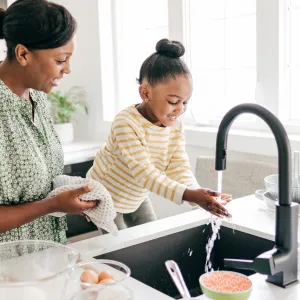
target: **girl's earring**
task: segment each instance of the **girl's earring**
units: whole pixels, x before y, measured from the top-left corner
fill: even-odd
[[[149,102],[148,101],[147,97],[145,100],[145,103]]]

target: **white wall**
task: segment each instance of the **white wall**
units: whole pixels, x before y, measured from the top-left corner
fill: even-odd
[[[6,9],[7,7],[7,1],[5,0],[0,0],[0,8],[2,8]]]
[[[101,76],[100,51],[98,1],[94,0],[83,1],[81,0],[56,0],[55,2],[65,6],[72,14],[78,22],[78,30],[76,36],[76,49],[71,61],[71,67],[72,73],[64,78],[59,89],[64,91],[72,86],[77,85],[84,86],[84,87],[88,95],[89,117],[81,116],[75,126],[75,135],[77,138],[92,139],[100,139],[101,135],[101,128],[102,118],[100,113],[102,109],[101,92]]]

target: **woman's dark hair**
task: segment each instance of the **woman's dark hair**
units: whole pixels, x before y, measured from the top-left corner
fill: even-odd
[[[190,72],[186,64],[180,57],[185,53],[185,49],[181,42],[175,41],[171,41],[167,39],[161,39],[156,45],[156,52],[149,56],[143,63],[141,67],[139,77],[137,80],[140,85],[144,78],[153,86],[159,83],[168,83],[169,80],[173,78],[174,79],[179,75],[187,76],[191,76]]]
[[[2,9],[0,12],[0,39],[5,39],[7,46],[7,55],[10,60],[15,59],[15,48],[17,44],[22,44],[30,50],[47,49],[51,49],[63,46],[72,39],[77,27],[76,21],[67,9],[60,5],[44,0],[16,0],[6,11]]]

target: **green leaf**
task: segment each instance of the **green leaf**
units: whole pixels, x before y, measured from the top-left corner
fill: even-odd
[[[51,113],[54,123],[67,123],[72,121],[74,116],[77,111],[83,111],[88,116],[88,109],[86,99],[86,93],[83,88],[78,86],[70,87],[70,90],[64,94],[59,91],[48,93],[48,101],[49,99]]]

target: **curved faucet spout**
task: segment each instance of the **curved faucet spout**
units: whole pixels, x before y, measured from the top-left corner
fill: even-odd
[[[276,140],[278,151],[278,161],[279,183],[279,202],[282,206],[291,204],[291,193],[292,189],[291,172],[291,149],[289,140],[286,132],[283,126],[276,116],[261,105],[247,103],[236,106],[229,111],[227,113],[221,121],[217,137],[216,152],[216,170],[226,170],[226,161],[227,139],[229,130],[236,117],[244,113],[251,113],[263,119],[269,126]]]
[[[297,282],[297,249],[298,227],[298,205],[292,203],[291,159],[291,149],[289,140],[286,132],[283,126],[277,117],[265,108],[259,105],[250,103],[239,105],[233,108],[225,115],[220,124],[217,136],[216,147],[216,161],[215,166],[216,170],[226,170],[226,156],[228,132],[233,122],[240,114],[249,113],[256,115],[265,121],[272,131],[276,141],[278,150],[278,166],[279,180],[278,184],[279,190],[279,204],[276,205],[275,249],[267,252],[257,257],[254,261],[236,260],[231,260],[225,259],[225,264],[239,268],[249,268],[268,275],[268,281],[282,287],[286,287]]]

